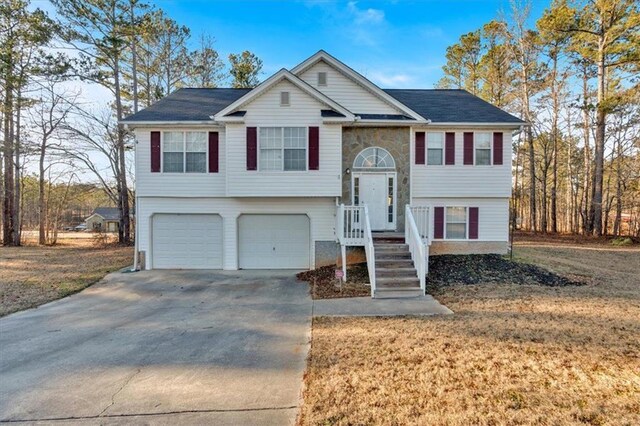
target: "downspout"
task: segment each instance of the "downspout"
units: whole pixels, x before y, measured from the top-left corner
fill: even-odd
[[[139,241],[138,237],[139,233],[138,227],[139,223],[138,218],[138,198],[136,195],[135,200],[135,224],[134,247],[134,261],[133,266],[131,272],[135,272],[139,271]]]

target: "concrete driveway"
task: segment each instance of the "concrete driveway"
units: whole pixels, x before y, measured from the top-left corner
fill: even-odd
[[[251,271],[224,272],[216,271],[147,271],[135,273],[112,273],[101,283],[68,298],[0,319],[0,421],[51,422],[94,424],[289,424],[294,422],[299,404],[305,361],[309,346],[312,304],[306,283],[296,282],[293,272]]]

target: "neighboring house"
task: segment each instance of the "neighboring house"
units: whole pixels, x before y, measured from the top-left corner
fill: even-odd
[[[376,231],[403,232],[414,242],[416,229],[422,244],[411,244],[412,257],[420,250],[433,253],[505,253],[508,248],[509,199],[511,192],[511,135],[526,123],[463,90],[384,90],[322,50],[290,70],[282,69],[253,89],[181,89],[123,121],[136,135],[136,185],[138,216],[138,249],[145,254],[146,269],[175,268],[247,269],[264,268],[306,269],[335,263],[342,246],[365,246],[370,267],[376,262],[370,242]]]
[[[90,231],[101,232],[118,232],[119,222],[119,209],[112,207],[97,207],[90,216],[85,219],[86,229]]]

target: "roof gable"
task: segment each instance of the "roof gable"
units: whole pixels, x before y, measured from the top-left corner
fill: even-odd
[[[232,115],[237,112],[241,108],[268,91],[282,81],[286,80],[313,98],[349,119],[353,120],[354,116],[351,112],[321,92],[312,87],[287,70],[282,69],[270,77],[255,88],[214,115],[216,121],[235,121],[242,120],[242,117],[238,118],[238,114]]]
[[[354,82],[364,91],[376,97],[393,108],[396,113],[401,113],[419,121],[425,121],[429,117],[424,117],[393,97],[388,94],[363,76],[348,66],[327,53],[322,49],[315,54],[304,61],[290,71],[297,76],[301,76],[307,71],[321,62],[326,64],[337,71],[342,75]],[[352,111],[357,114],[364,114],[371,113],[371,111]],[[386,111],[378,111],[381,113],[390,113]]]

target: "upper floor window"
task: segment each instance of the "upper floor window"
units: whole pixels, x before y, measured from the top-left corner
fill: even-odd
[[[302,127],[261,127],[259,130],[259,170],[264,171],[303,171],[307,170],[307,145],[306,128]]]
[[[446,207],[446,239],[466,239],[467,223],[467,207]]]
[[[428,132],[427,135],[427,165],[443,165],[443,133],[439,132]]]
[[[207,132],[172,132],[163,132],[162,148],[163,156],[163,172],[172,173],[205,173],[207,166]]]
[[[318,86],[327,86],[327,72],[318,72]]]
[[[475,133],[475,165],[491,165],[491,133],[481,133]]]

